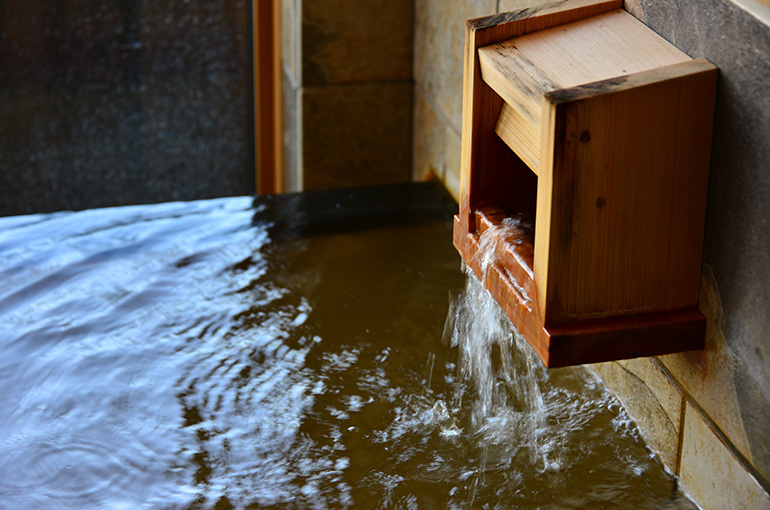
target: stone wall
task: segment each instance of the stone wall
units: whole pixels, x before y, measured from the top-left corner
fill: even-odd
[[[737,488],[770,490],[770,310],[770,178],[770,54],[770,9],[761,5],[748,5],[752,10],[729,1],[711,1],[706,9],[697,1],[640,0],[628,2],[628,10],[692,57],[705,57],[720,68],[710,180],[700,307],[708,319],[707,346],[703,352],[675,355],[596,368],[598,372],[622,385],[638,376],[644,382],[662,373],[669,382],[656,390],[650,385],[650,396],[662,402],[672,398],[682,403],[679,420],[672,420],[679,439],[670,433],[655,435],[661,450],[669,451],[669,464],[676,466],[683,483],[698,501],[707,501],[710,507],[736,508]],[[770,508],[770,498],[765,494],[748,508],[759,508],[759,501]],[[647,415],[639,410],[640,419]]]
[[[250,194],[255,190],[254,165],[249,4],[244,0],[199,0],[163,2],[96,2],[88,0],[4,2],[0,12],[0,215],[17,214]]]
[[[306,0],[282,0],[282,10],[285,171],[286,191],[294,191],[403,182],[410,180],[411,134],[413,0]]]
[[[705,4],[696,0],[627,0],[625,8],[692,57],[706,57],[720,68],[720,75],[710,183],[700,307],[708,320],[706,350],[699,352],[600,364],[590,366],[621,399],[662,462],[679,477],[682,486],[703,508],[770,508],[770,258],[770,94],[770,7],[751,0],[741,0],[741,6],[728,0],[715,0]],[[422,179],[431,174],[438,176],[457,199],[459,190],[464,20],[546,1],[534,0],[415,0],[414,69],[414,122],[413,179]]]

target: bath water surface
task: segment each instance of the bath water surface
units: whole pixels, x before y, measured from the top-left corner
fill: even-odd
[[[474,277],[466,277],[451,241],[451,201],[425,186],[298,197],[236,198],[0,218],[0,509],[384,508],[593,508],[664,509],[695,508],[648,450],[621,406],[585,369],[544,370],[524,348]]]

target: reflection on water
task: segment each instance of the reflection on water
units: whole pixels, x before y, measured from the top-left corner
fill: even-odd
[[[532,375],[502,371],[514,346],[509,335],[488,349],[489,381],[501,388],[484,403],[470,378],[462,347],[441,343],[450,293],[459,294],[465,281],[451,238],[450,221],[325,231],[299,236],[268,228],[280,220],[270,210],[287,206],[248,198],[225,199],[0,219],[0,490],[0,508],[597,508],[693,508],[645,448],[623,410],[581,369],[545,371],[535,365]],[[528,429],[529,414],[512,389],[533,382],[543,389],[541,419]],[[291,205],[292,219],[302,215]]]

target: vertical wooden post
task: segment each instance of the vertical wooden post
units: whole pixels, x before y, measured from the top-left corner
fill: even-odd
[[[253,24],[255,147],[256,179],[256,193],[261,194],[279,193],[283,191],[283,147],[281,45],[280,18],[280,0],[252,0]]]

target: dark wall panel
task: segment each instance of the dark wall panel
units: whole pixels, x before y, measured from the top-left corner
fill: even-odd
[[[0,5],[0,215],[250,194],[254,191],[250,21],[249,4],[244,0],[175,0],[162,3],[124,0],[1,0]]]

